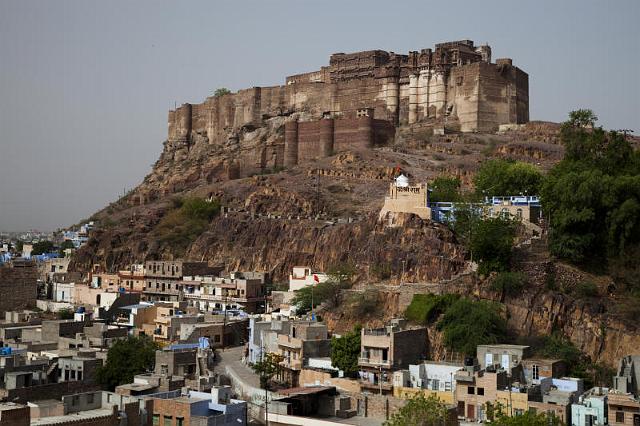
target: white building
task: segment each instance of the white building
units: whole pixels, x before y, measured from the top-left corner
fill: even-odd
[[[311,268],[304,266],[294,266],[293,269],[292,274],[289,275],[289,291],[296,291],[301,289],[307,286],[314,285],[327,281],[329,278],[327,274],[318,272],[312,272]]]
[[[445,391],[450,392],[455,390],[456,381],[454,377],[456,372],[463,368],[461,365],[445,363],[425,362],[425,363],[409,365],[408,376],[408,383],[398,383],[397,386],[406,386],[416,388],[426,389],[434,391]],[[400,382],[406,379],[406,375],[394,376],[394,386],[396,381]]]

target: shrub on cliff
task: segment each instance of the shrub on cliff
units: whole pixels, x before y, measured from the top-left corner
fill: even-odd
[[[188,198],[186,199],[174,199],[172,202],[172,207],[165,215],[155,229],[154,232],[160,242],[169,246],[174,253],[179,255],[184,253],[190,244],[200,235],[206,230],[207,226],[211,220],[220,211],[220,203],[216,200],[210,202],[199,198]]]
[[[220,97],[231,93],[232,92],[228,89],[224,87],[223,87],[215,90],[214,95],[214,97]]]
[[[516,231],[516,223],[512,220],[499,217],[480,220],[471,231],[470,242],[470,247],[473,257],[478,263],[478,272],[481,274],[487,274],[494,271],[499,272],[508,271],[513,249],[513,244]]]
[[[458,297],[457,295],[451,294],[440,295],[432,294],[415,294],[405,312],[405,318],[413,322],[425,325],[432,323],[437,320],[439,316],[445,312]]]
[[[526,274],[519,272],[502,272],[497,274],[489,286],[491,290],[505,295],[514,296],[520,293],[526,285],[527,281]]]
[[[502,315],[498,304],[487,301],[477,301],[467,298],[459,298],[448,307],[437,325],[438,329],[443,332],[444,341],[445,345],[454,351],[468,355],[475,355],[477,345],[487,344],[504,343],[506,336],[506,323]]]

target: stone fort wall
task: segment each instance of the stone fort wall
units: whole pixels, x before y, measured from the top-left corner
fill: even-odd
[[[218,97],[210,97],[200,104],[184,104],[168,113],[168,141],[173,142],[186,142],[194,132],[207,137],[210,143],[225,141],[230,130],[250,126],[260,126],[267,118],[303,112],[318,120],[324,113],[353,119],[358,109],[371,108],[374,112],[373,119],[389,121],[394,124],[409,124],[425,120],[450,118],[464,132],[495,132],[500,124],[523,123],[528,122],[528,74],[513,65],[511,59],[499,59],[492,64],[490,46],[475,46],[471,40],[437,44],[434,49],[425,49],[404,55],[378,50],[347,54],[339,53],[331,55],[329,65],[316,71],[286,77],[284,86],[255,87]]]

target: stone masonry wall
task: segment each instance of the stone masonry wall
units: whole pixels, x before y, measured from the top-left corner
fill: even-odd
[[[37,295],[37,268],[34,266],[6,267],[0,267],[0,315],[4,317],[5,312],[31,308],[35,307]]]

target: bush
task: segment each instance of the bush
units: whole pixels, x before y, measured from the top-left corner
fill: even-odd
[[[459,191],[461,184],[460,178],[452,176],[440,176],[433,180],[430,186],[430,191],[429,198],[430,202],[458,202],[462,201],[462,197]]]
[[[169,246],[175,254],[182,254],[194,240],[206,230],[207,226],[211,220],[220,211],[220,203],[216,200],[209,202],[205,200],[197,198],[190,198],[186,199],[174,198],[172,201],[172,209],[168,211],[155,229],[154,232],[160,242]]]
[[[467,298],[459,298],[448,307],[437,325],[438,329],[442,331],[445,345],[455,351],[469,355],[475,355],[477,346],[484,344],[492,344],[504,342],[506,338],[506,323],[501,314],[498,304],[487,301],[477,301]]]
[[[224,87],[223,87],[215,90],[214,95],[214,97],[220,97],[231,93],[232,92],[228,89]]]
[[[586,281],[580,283],[576,286],[574,291],[576,296],[580,298],[593,298],[598,296],[598,286],[594,283],[590,281]]]
[[[508,271],[513,249],[513,243],[515,236],[516,226],[513,220],[497,217],[479,221],[471,230],[470,247],[472,254],[479,264],[478,273],[485,275],[493,271],[497,272]]]
[[[527,193],[531,195],[538,194],[543,180],[543,175],[536,166],[527,163],[508,160],[497,159],[484,162],[474,177],[474,182],[476,191],[479,195],[492,196],[501,196],[523,194]]]
[[[513,296],[521,292],[527,283],[527,279],[525,274],[518,272],[500,272],[490,284],[490,288],[492,291],[499,292],[506,295]]]
[[[433,294],[415,294],[405,312],[405,318],[413,322],[425,325],[432,323],[437,320],[440,315],[446,311],[449,307],[459,296],[452,294],[439,295]]]

